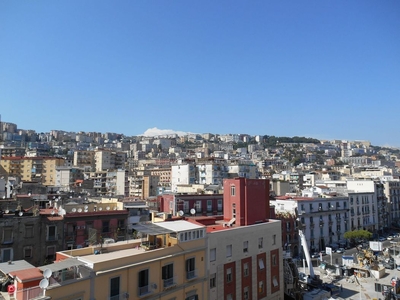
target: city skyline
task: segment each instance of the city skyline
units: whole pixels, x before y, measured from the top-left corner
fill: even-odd
[[[16,123],[19,128],[47,132],[51,130],[122,133],[128,136],[141,135],[148,129],[180,131],[196,133],[244,133],[252,135],[301,136],[319,139],[368,140],[374,145],[400,147],[400,140],[396,134],[400,89],[400,30],[400,2],[390,0],[385,2],[363,1],[309,1],[298,3],[279,1],[245,3],[238,1],[165,2],[136,2],[122,1],[117,4],[105,1],[65,2],[5,2],[0,4],[0,40],[5,47],[1,47],[0,92],[2,121]]]

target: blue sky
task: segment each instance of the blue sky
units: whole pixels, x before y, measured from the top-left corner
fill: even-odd
[[[153,127],[199,133],[241,133],[283,136],[304,136],[325,139],[370,140],[373,145],[400,146],[398,130],[400,117],[400,0],[372,1],[368,0],[264,1],[124,1],[37,1],[0,1],[0,99],[2,120],[17,123],[19,128],[46,132],[51,130],[113,132],[138,135]]]

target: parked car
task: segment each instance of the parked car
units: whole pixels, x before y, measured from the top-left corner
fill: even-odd
[[[388,240],[390,241],[394,239],[394,237],[392,236],[388,236],[387,239]]]
[[[336,251],[336,253],[344,253],[345,251],[345,249],[343,248],[338,248]]]
[[[400,265],[397,265],[396,268],[399,272],[400,270]]]
[[[378,241],[382,242],[386,240],[386,238],[384,237],[379,237]]]

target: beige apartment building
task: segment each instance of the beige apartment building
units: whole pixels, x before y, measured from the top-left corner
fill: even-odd
[[[207,281],[206,262],[206,232],[204,226],[183,220],[152,223],[137,226],[136,230],[142,234],[143,239],[107,244],[65,251],[56,253],[58,262],[37,268],[29,267],[13,271],[11,267],[7,268],[8,274],[14,278],[15,290],[14,299],[55,299],[84,300],[104,299],[113,300],[129,299],[186,300],[206,300]],[[48,274],[45,293],[38,285]]]
[[[65,161],[63,158],[49,157],[3,157],[0,161],[1,167],[6,174],[10,176],[20,177],[22,181],[35,182],[40,183],[45,186],[54,186],[56,181],[56,167],[65,165]]]

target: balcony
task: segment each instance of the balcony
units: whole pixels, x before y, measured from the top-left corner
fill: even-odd
[[[163,280],[163,284],[164,288],[168,288],[172,287],[176,285],[174,278],[175,277],[170,277],[172,278],[165,279]]]
[[[197,277],[198,277],[197,272],[197,270],[190,270],[192,271],[187,271],[186,275],[186,279],[191,280],[189,279],[193,279]]]
[[[141,296],[146,295],[150,293],[150,287],[149,285],[145,285],[147,286],[138,287],[138,295]]]

